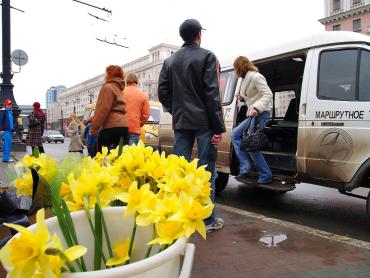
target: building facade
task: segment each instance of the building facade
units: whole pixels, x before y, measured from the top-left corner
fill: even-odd
[[[58,116],[58,111],[60,111],[60,107],[58,110],[58,99],[61,93],[65,90],[66,90],[66,87],[62,85],[58,85],[60,86],[54,86],[49,88],[46,93],[46,109],[47,107],[46,114],[47,118],[48,128],[53,128],[59,125],[58,124],[58,123],[60,116]]]
[[[358,32],[363,34],[370,35],[370,0],[324,0],[325,10],[325,18],[319,20],[325,27],[325,31],[349,31]]]
[[[179,47],[167,44],[160,44],[148,50],[150,54],[123,65],[122,67],[126,75],[130,73],[136,73],[139,78],[139,87],[145,92],[146,92],[150,100],[158,100],[157,89],[159,76],[164,60],[174,53]],[[99,92],[104,82],[104,73],[88,80],[66,89],[59,95],[57,103],[59,103],[59,121],[63,122],[60,115],[62,114],[64,120],[69,118],[71,113],[75,113],[78,117],[82,118],[86,108],[88,105],[96,102]]]

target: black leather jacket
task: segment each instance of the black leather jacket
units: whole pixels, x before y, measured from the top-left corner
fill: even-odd
[[[170,57],[165,60],[159,77],[158,92],[159,100],[167,111],[172,114],[173,126],[174,129],[202,130],[213,130],[214,134],[222,134],[225,130],[219,88],[219,64],[215,55],[208,50],[201,48],[196,44],[186,42],[182,47]]]

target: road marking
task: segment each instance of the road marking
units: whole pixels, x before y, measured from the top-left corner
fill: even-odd
[[[339,235],[329,232],[324,231],[317,229],[281,220],[267,217],[263,215],[243,210],[225,205],[220,204],[216,204],[216,207],[231,212],[261,220],[267,222],[280,225],[300,231],[302,231],[314,235],[333,240],[340,242],[349,244],[368,249],[370,249],[370,242],[355,239],[345,236]]]

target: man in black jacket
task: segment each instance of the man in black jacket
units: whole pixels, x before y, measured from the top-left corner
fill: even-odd
[[[207,164],[207,170],[212,173],[211,183],[212,187],[211,198],[214,203],[215,189],[215,180],[217,176],[215,165],[217,154],[217,145],[222,139],[222,135],[225,131],[219,88],[219,75],[220,65],[215,55],[210,51],[200,47],[202,32],[202,27],[198,21],[194,19],[187,19],[181,25],[179,29],[180,35],[184,41],[182,48],[175,52],[172,56],[165,60],[159,78],[158,92],[159,100],[167,111],[172,114],[173,127],[175,136],[174,141],[174,154],[184,156],[190,162],[193,145],[196,138],[197,139],[199,166]],[[215,216],[214,211],[211,216],[205,220],[207,232],[214,230],[221,229],[224,223],[222,219]]]

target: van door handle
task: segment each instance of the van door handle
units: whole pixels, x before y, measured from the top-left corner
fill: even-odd
[[[301,108],[301,112],[302,116],[306,116],[306,103],[303,103]]]

